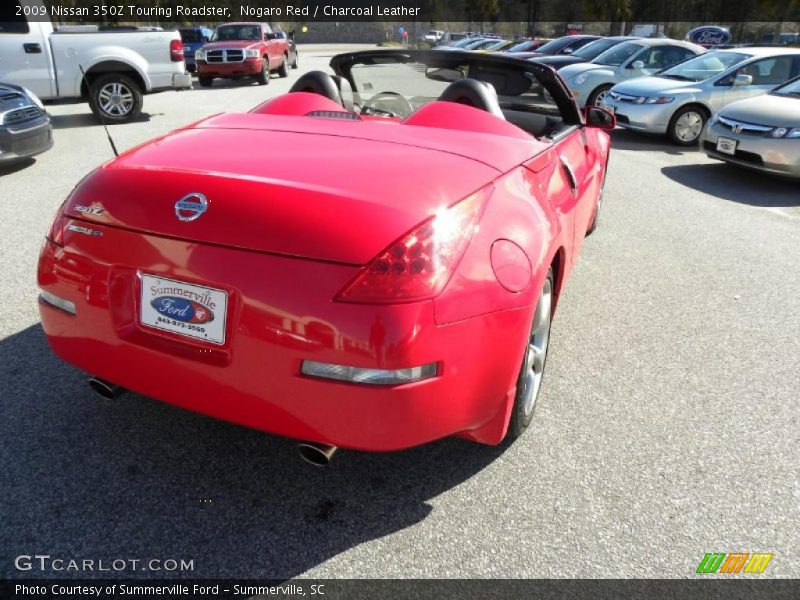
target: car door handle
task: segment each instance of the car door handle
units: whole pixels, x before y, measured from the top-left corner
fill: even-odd
[[[567,160],[563,156],[560,160],[563,169],[568,179],[570,187],[574,195],[577,195],[578,190],[578,186],[576,177],[574,172],[571,166]]]
[[[42,48],[39,43],[23,43],[24,53],[31,54],[42,54]]]

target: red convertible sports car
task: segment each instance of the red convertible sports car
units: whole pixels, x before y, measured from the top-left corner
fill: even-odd
[[[595,227],[602,195],[613,115],[593,106],[581,113],[561,80],[551,68],[508,56],[449,51],[379,50],[338,55],[331,60],[333,75],[316,70],[300,77],[290,92],[264,103],[248,113],[215,115],[126,152],[83,179],[60,208],[44,243],[38,269],[41,317],[47,338],[57,356],[93,375],[92,388],[109,398],[125,388],[199,413],[301,440],[301,453],[308,461],[324,465],[338,446],[369,451],[394,451],[453,435],[489,445],[521,434],[530,423],[544,372],[551,319],[585,235]]]

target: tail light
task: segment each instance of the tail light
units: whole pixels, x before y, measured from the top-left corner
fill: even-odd
[[[51,224],[46,237],[48,240],[58,245],[63,247],[63,231],[68,219],[64,213],[65,203],[62,203],[57,212]]]
[[[454,272],[476,228],[482,208],[492,189],[488,187],[445,209],[441,210],[385,249],[357,274],[338,295],[337,301],[361,303],[395,303],[416,301],[434,297],[440,293]]]
[[[179,62],[184,60],[184,53],[183,44],[181,40],[171,40],[170,45],[170,57],[172,62]]]

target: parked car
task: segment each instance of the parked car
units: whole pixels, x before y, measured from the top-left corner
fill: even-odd
[[[118,386],[211,416],[305,441],[300,450],[307,460],[324,465],[338,445],[368,451],[392,451],[454,435],[487,445],[520,436],[530,424],[545,371],[551,321],[587,232],[596,226],[608,158],[613,115],[595,106],[582,113],[553,69],[501,55],[403,49],[342,53],[331,60],[334,75],[319,70],[303,74],[286,94],[270,99],[247,114],[222,114],[178,130],[119,156],[82,180],[59,209],[42,249],[38,270],[41,323],[50,346],[60,358],[95,376],[91,386],[107,398],[119,394]],[[357,112],[341,93],[348,87],[362,100]],[[543,105],[540,89],[546,88],[556,103]]]
[[[286,40],[289,48],[289,62],[291,69],[297,69],[299,66],[299,51],[295,39],[294,30],[288,33],[281,31],[275,31],[276,39]]]
[[[477,51],[486,49],[497,44],[500,40],[493,38],[478,38],[460,48],[464,50]]]
[[[188,71],[192,73],[196,71],[195,53],[211,40],[213,34],[213,30],[205,27],[195,27],[191,28],[184,28],[178,29],[183,43],[186,66]]]
[[[439,45],[447,45],[449,46],[455,44],[455,43],[472,36],[472,34],[468,32],[445,32],[445,33],[441,40]]]
[[[515,44],[516,42],[512,40],[495,40],[495,43],[488,46],[478,51],[481,52],[503,52]]]
[[[565,66],[560,72],[580,106],[597,105],[602,102],[609,90],[616,84],[626,80],[651,75],[661,70],[705,52],[701,46],[688,42],[662,38],[655,39],[640,39],[621,43],[605,51],[590,62]]]
[[[0,165],[35,156],[51,148],[53,144],[52,129],[50,118],[41,101],[34,93],[21,86],[7,83],[0,83]]]
[[[479,41],[488,39],[481,36],[468,36],[456,41],[449,44],[441,44],[434,49],[441,50],[466,49],[467,46]]]
[[[726,50],[714,50],[663,71],[652,77],[622,83],[614,87],[604,99],[604,105],[616,113],[618,124],[631,130],[666,135],[676,144],[685,145],[696,144],[706,122],[712,114],[733,101],[763,94],[800,73],[800,49],[751,47]]]
[[[279,37],[268,23],[253,22],[225,23],[217,27],[210,42],[197,51],[195,56],[199,82],[202,87],[211,87],[215,78],[238,79],[245,77],[252,77],[261,85],[268,85],[271,72],[277,72],[280,77],[288,77],[290,65],[290,45],[287,39]]]
[[[628,36],[614,36],[595,40],[581,47],[570,54],[566,55],[561,54],[557,55],[534,56],[529,60],[534,60],[541,64],[546,64],[558,70],[571,64],[586,63],[591,61],[607,50],[623,42],[634,40],[639,38]]]
[[[507,50],[505,51],[513,54],[525,52],[533,52],[551,40],[543,39],[537,39],[533,40],[524,40],[519,42]]]
[[[548,41],[534,50],[534,54],[525,58],[530,58],[534,56],[553,55],[569,55],[584,46],[600,38],[600,36],[583,34],[577,35],[568,35]]]
[[[423,35],[423,40],[432,44],[436,44],[443,40],[444,35],[444,31],[440,30],[430,30]]]
[[[11,0],[9,15],[0,27],[0,79],[28,88],[42,100],[62,98],[88,98],[92,111],[109,122],[117,123],[130,121],[140,114],[143,104],[143,94],[172,89],[191,89],[192,81],[185,68],[183,46],[178,32],[125,32],[91,33],[54,31],[51,22],[24,16],[24,10],[17,17],[15,8],[20,6],[20,0]],[[30,0],[25,4],[35,14],[48,14],[44,5],[38,0]]]
[[[800,76],[774,89],[763,96],[741,100],[729,104],[714,114],[701,137],[701,148],[708,156],[752,169],[794,178],[800,178]]]

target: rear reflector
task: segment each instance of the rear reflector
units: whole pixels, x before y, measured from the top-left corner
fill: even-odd
[[[325,379],[370,385],[395,385],[404,384],[431,378],[437,376],[437,364],[433,363],[425,365],[395,370],[390,370],[363,368],[310,361],[303,361],[301,368],[301,373],[308,376]]]
[[[41,291],[39,296],[40,300],[50,305],[75,316],[76,313],[76,307],[74,303],[64,299],[45,291]]]

